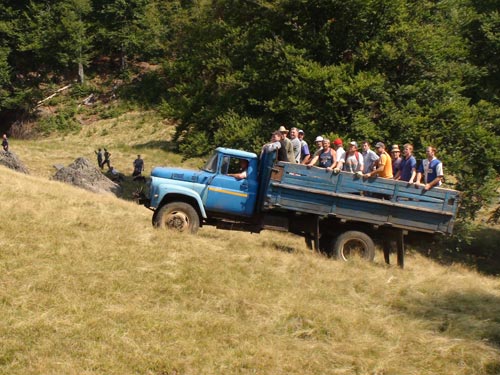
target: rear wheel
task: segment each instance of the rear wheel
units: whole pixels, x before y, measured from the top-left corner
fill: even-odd
[[[197,212],[190,204],[182,202],[173,202],[163,206],[153,217],[153,224],[155,227],[176,230],[180,232],[185,232],[196,233],[199,228],[199,217]]]
[[[333,254],[336,254],[338,259],[346,261],[356,256],[363,258],[369,261],[373,261],[375,256],[375,246],[373,240],[365,233],[357,231],[347,231],[340,235],[335,239],[333,241]]]

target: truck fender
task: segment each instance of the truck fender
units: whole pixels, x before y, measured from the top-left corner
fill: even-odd
[[[197,207],[203,218],[206,219],[207,217],[205,209],[201,198],[197,192],[187,187],[165,184],[164,185],[160,185],[159,190],[159,196],[162,196],[161,201],[165,200],[166,196],[175,194],[192,198],[196,201],[198,207]]]

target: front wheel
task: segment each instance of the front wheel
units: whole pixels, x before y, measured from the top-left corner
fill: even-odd
[[[333,241],[333,254],[336,254],[338,259],[346,261],[355,256],[358,256],[372,262],[375,256],[375,246],[373,240],[365,233],[357,231],[347,231],[340,235],[335,239]]]
[[[196,233],[199,228],[199,217],[197,212],[190,204],[182,202],[172,202],[161,207],[158,212],[157,211],[153,217],[153,224],[155,227],[176,230],[180,232],[185,232]]]

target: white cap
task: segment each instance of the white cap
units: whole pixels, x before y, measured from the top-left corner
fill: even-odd
[[[319,142],[323,141],[323,137],[321,136],[317,136],[315,140],[315,142]]]

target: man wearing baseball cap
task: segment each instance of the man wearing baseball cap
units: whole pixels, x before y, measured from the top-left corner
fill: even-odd
[[[323,142],[324,138],[321,136],[317,136],[315,140],[315,142],[317,149],[307,164],[311,164],[312,166],[311,162],[314,158],[314,157],[318,156],[322,153],[323,149]]]
[[[393,175],[396,176],[396,175],[399,170],[402,159],[401,156],[401,152],[397,144],[393,144],[391,150],[391,160],[393,168]]]
[[[298,137],[301,143],[301,158],[300,163],[303,164],[307,164],[311,158],[309,148],[307,143],[304,139],[304,131],[302,130],[298,130]]]
[[[376,151],[379,156],[379,158],[376,164],[376,169],[375,169],[364,174],[364,177],[368,177],[367,178],[375,176],[376,177],[389,178],[393,179],[392,164],[391,158],[385,150],[385,144],[381,142],[377,142],[375,146]]]
[[[341,138],[338,138],[333,141],[333,148],[336,152],[337,154],[337,158],[339,161],[345,158],[345,151],[343,147],[343,143]]]

